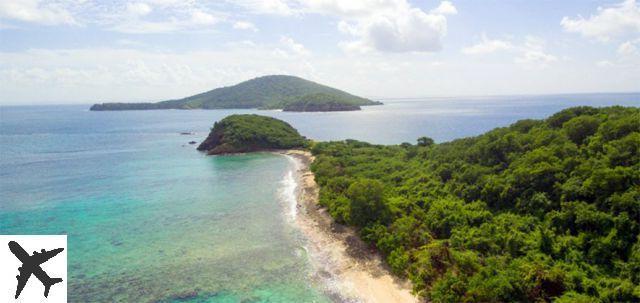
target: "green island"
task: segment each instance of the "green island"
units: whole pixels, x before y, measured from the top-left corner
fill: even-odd
[[[325,206],[336,221],[356,227],[362,239],[380,251],[395,274],[409,278],[417,294],[433,302],[522,302],[545,301],[566,302],[639,302],[640,295],[640,109],[620,107],[597,108],[576,107],[561,111],[544,120],[523,120],[478,136],[437,144],[428,137],[419,138],[418,143],[383,146],[353,140],[313,143],[311,149],[316,159],[311,166],[320,187],[320,205]]]
[[[252,115],[230,115],[215,123],[208,137],[196,148],[201,151],[205,151],[209,154],[222,154],[249,152],[269,150],[301,148],[307,145],[307,140],[302,136],[292,126],[285,122],[274,118],[251,114]]]
[[[207,92],[184,98],[153,103],[102,103],[91,106],[90,110],[97,111],[142,110],[175,109],[243,109],[253,108],[264,109],[284,109],[288,111],[325,111],[348,110],[360,110],[359,106],[376,105],[381,105],[382,103],[353,95],[343,91],[294,76],[278,75],[272,75],[255,78],[229,87],[217,88]]]

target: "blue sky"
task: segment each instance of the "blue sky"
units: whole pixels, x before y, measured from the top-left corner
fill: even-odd
[[[153,101],[182,97],[266,74],[292,74],[372,98],[514,94],[536,94],[640,91],[640,4],[634,0],[603,1],[501,0],[474,1],[338,0],[242,0],[238,1],[154,0],[122,1],[74,0],[0,0],[0,104],[85,103],[108,101]]]

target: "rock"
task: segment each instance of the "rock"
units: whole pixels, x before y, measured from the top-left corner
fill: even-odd
[[[193,145],[197,143],[196,141],[189,141],[188,143],[191,145]]]

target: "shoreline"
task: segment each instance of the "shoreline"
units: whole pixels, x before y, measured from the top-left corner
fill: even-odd
[[[354,229],[335,222],[324,207],[318,205],[319,188],[315,181],[314,175],[310,170],[310,165],[314,158],[310,152],[301,150],[289,150],[277,152],[292,157],[297,163],[296,167],[297,171],[295,177],[298,184],[296,191],[296,201],[297,215],[294,222],[307,239],[307,249],[313,266],[317,268],[317,278],[324,281],[329,287],[334,286],[333,292],[338,291],[340,297],[349,302],[391,303],[396,302],[403,303],[422,302],[411,293],[411,285],[409,281],[395,276],[391,273],[380,254],[360,239]]]

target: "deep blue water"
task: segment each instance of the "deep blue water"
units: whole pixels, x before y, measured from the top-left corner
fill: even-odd
[[[415,142],[416,137],[429,136],[440,142],[473,135],[526,118],[544,118],[564,108],[581,105],[600,106],[618,105],[640,106],[640,94],[612,94],[462,98],[438,98],[419,100],[386,100],[383,106],[366,107],[361,112],[309,113],[288,113],[276,111],[226,110],[90,112],[87,105],[59,106],[0,107],[0,234],[69,234],[69,299],[73,302],[115,301],[138,302],[314,302],[331,301],[331,290],[314,279],[300,237],[294,226],[287,222],[282,194],[292,163],[285,157],[267,153],[236,156],[206,157],[186,142],[203,140],[214,122],[232,113],[255,113],[273,116],[289,122],[304,135],[315,140],[334,140],[350,138],[384,144]],[[196,132],[186,136],[179,132]]]

